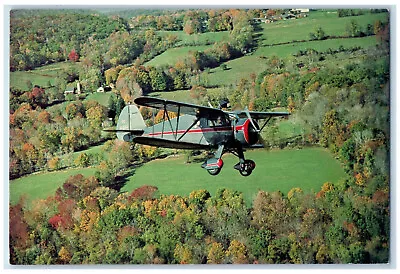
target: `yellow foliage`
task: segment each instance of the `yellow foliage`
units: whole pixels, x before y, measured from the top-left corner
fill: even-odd
[[[324,264],[329,263],[329,249],[323,243],[319,248],[319,249],[316,255],[316,260],[319,262],[317,263]]]
[[[141,145],[139,146],[138,147],[138,154],[143,158],[151,158],[157,153],[158,149],[158,148],[154,146]]]
[[[362,173],[358,173],[355,175],[356,183],[357,185],[362,186],[365,184],[365,178],[363,174]]]
[[[244,244],[237,240],[233,240],[230,244],[230,245],[226,253],[226,255],[232,258],[232,262],[235,264],[244,264],[248,263],[247,253],[248,253],[246,246]]]
[[[95,212],[89,211],[85,209],[85,210],[82,211],[81,215],[81,219],[80,226],[79,226],[81,230],[86,232],[90,231],[97,222],[99,217],[99,214]]]
[[[72,257],[71,253],[63,246],[62,246],[58,254],[60,260],[64,263],[69,263]]]
[[[290,201],[293,197],[294,197],[296,193],[301,193],[299,194],[303,193],[302,189],[297,187],[296,188],[292,188],[288,193],[288,196],[287,196]]]
[[[181,244],[177,244],[174,251],[174,256],[180,263],[181,264],[188,264],[192,263],[193,257],[193,255],[190,249],[186,246]]]
[[[325,182],[322,187],[321,190],[326,193],[331,191],[334,190],[333,184],[329,182]]]
[[[60,164],[60,158],[58,157],[54,157],[50,159],[47,164],[48,164],[48,168],[51,170],[57,170],[59,168]]]
[[[225,258],[225,252],[224,252],[222,244],[217,242],[212,242],[209,250],[207,258],[207,264],[222,264]]]
[[[157,206],[158,201],[156,200],[147,200],[142,203],[142,204],[145,210],[145,215],[149,217],[154,213],[156,212]]]

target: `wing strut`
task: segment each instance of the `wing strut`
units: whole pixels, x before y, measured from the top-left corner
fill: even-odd
[[[164,115],[166,114],[170,127],[175,139],[175,141],[177,136],[176,132],[174,132],[173,128],[168,112],[166,108],[166,105],[163,106],[165,106],[164,111]]]
[[[165,110],[165,106],[164,106],[163,121],[162,127],[162,131],[161,138],[163,138],[164,131],[165,125],[165,115],[166,111]]]
[[[264,123],[260,129],[259,131],[262,131],[263,129],[271,119],[272,117],[271,115],[265,123],[264,121]]]
[[[196,126],[196,124],[200,119],[202,117],[197,117],[187,130],[179,137],[177,141],[180,141],[187,133],[188,131],[189,133],[190,129],[192,129],[195,124]]]
[[[178,133],[179,124],[180,110],[180,104],[178,107],[177,118],[176,130],[175,137],[175,141]]]

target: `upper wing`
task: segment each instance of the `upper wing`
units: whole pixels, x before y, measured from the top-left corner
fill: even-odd
[[[249,113],[252,119],[258,120],[261,119],[266,119],[272,117],[277,117],[281,116],[286,117],[290,115],[290,113],[288,112],[261,112],[249,111]],[[240,112],[236,114],[241,118],[245,118],[247,117],[247,113],[244,111]]]
[[[193,104],[174,101],[170,100],[162,99],[151,97],[147,97],[139,97],[134,100],[135,103],[139,105],[144,106],[175,112],[177,113],[203,117],[209,118],[216,117],[224,116],[228,118],[228,114],[222,110],[209,107],[201,106]]]

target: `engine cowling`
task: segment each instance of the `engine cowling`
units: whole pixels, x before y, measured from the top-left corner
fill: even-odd
[[[253,145],[258,142],[259,136],[258,132],[259,130],[259,125],[253,119],[253,124],[250,119],[239,119],[239,120],[235,128],[236,133],[235,136],[236,140],[238,140],[241,144],[249,146],[249,145]]]

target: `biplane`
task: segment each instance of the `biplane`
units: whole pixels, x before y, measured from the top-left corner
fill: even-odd
[[[272,118],[280,116],[284,117],[288,116],[289,112],[258,112],[246,110],[234,111],[223,111],[229,102],[224,102],[217,108],[150,97],[139,97],[134,100],[135,105],[128,105],[122,110],[115,130],[104,130],[116,132],[118,139],[128,142],[160,147],[182,149],[212,150],[212,157],[207,159],[201,166],[212,175],[218,175],[224,164],[222,158],[223,154],[229,152],[237,156],[239,161],[234,167],[241,175],[246,176],[250,175],[256,166],[253,160],[245,159],[244,148],[259,147],[260,133]],[[161,122],[147,127],[137,105],[163,110],[163,118]],[[177,114],[175,118],[170,117],[171,111]],[[264,120],[263,125],[259,125],[259,120]]]

